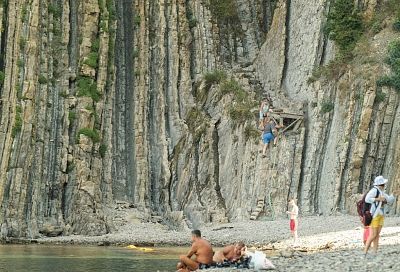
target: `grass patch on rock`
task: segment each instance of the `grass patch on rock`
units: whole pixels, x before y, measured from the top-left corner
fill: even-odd
[[[3,84],[5,79],[5,73],[2,71],[0,71],[0,84]]]
[[[236,80],[232,79],[226,81],[221,84],[220,89],[219,89],[222,96],[228,94],[232,94],[234,95],[234,99],[238,102],[242,102],[247,98],[247,94]]]
[[[205,72],[204,79],[205,85],[207,89],[212,88],[210,87],[214,84],[218,84],[220,83],[227,78],[227,73],[221,70],[214,70],[206,73]]]
[[[321,105],[321,110],[319,111],[323,114],[325,114],[331,112],[334,108],[334,103],[330,101],[323,101]]]
[[[76,114],[77,116],[76,112],[70,111],[69,110],[68,117],[70,123],[74,122],[74,119],[75,121],[77,117]]]
[[[22,110],[21,106],[16,106],[16,112],[14,126],[13,126],[11,134],[12,138],[16,138],[15,137],[22,129],[22,121],[23,123],[22,116]]]
[[[82,97],[85,96],[90,97],[94,100],[92,101],[98,102],[101,98],[101,93],[98,91],[97,86],[93,79],[89,77],[81,76],[83,77],[79,77],[77,81],[78,93],[77,92],[78,97]]]
[[[245,140],[247,141],[251,139],[254,139],[252,140],[256,141],[260,138],[261,132],[258,130],[254,128],[255,127],[251,125],[247,125],[245,128],[244,133]]]
[[[235,0],[210,0],[210,4],[209,7],[213,17],[225,23],[231,22],[235,22],[238,18],[239,17],[238,12],[237,5]]]
[[[47,79],[44,75],[39,75],[39,76],[38,80],[39,84],[47,84],[48,80]]]
[[[94,69],[97,69],[98,67],[98,62],[99,54],[96,52],[90,52],[87,57],[83,64],[85,64],[89,66]]]
[[[49,3],[48,8],[48,13],[50,14],[54,14],[52,15],[56,18],[61,18],[62,14],[62,11],[60,7],[52,3]]]
[[[248,103],[239,103],[235,105],[234,105],[229,108],[229,114],[234,124],[234,125],[238,125],[243,124],[247,121],[251,120],[254,116],[251,110],[253,107],[253,105]]]
[[[82,128],[78,131],[77,140],[79,142],[80,135],[84,135],[92,140],[93,143],[98,143],[100,140],[100,135],[98,131],[94,129],[88,128]]]
[[[377,91],[376,93],[375,100],[378,103],[380,103],[384,101],[386,97],[386,93],[385,93],[381,91]]]
[[[103,158],[104,158],[108,148],[107,149],[107,145],[103,144],[101,144],[99,148],[99,153],[102,159]]]
[[[197,142],[201,139],[202,135],[206,133],[209,126],[208,118],[202,110],[196,107],[192,107],[188,112],[186,116],[186,122],[188,126],[190,132],[193,136],[193,142]]]

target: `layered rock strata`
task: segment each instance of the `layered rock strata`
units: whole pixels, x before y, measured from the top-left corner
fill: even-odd
[[[72,234],[99,235],[113,231],[115,204],[128,203],[145,214],[162,216],[164,221],[176,226],[187,224],[194,227],[206,222],[222,222],[248,219],[259,198],[265,198],[267,202],[266,215],[284,215],[289,197],[297,197],[303,214],[329,214],[337,211],[352,212],[356,196],[369,187],[374,176],[381,173],[390,179],[389,190],[400,188],[400,119],[399,96],[393,89],[376,87],[376,75],[387,73],[382,63],[387,45],[396,34],[387,28],[377,34],[368,49],[368,55],[376,57],[376,62],[363,61],[346,67],[336,80],[308,81],[314,70],[334,57],[334,47],[322,32],[329,1],[237,0],[213,1],[157,0],[153,1],[99,0],[74,1],[62,0],[0,1],[1,43],[0,67],[5,79],[1,84],[0,161],[0,220],[2,237]],[[304,123],[295,131],[286,131],[275,147],[270,147],[266,158],[261,158],[259,136],[255,129],[258,116],[257,103],[264,94],[272,98],[274,106],[304,115]],[[206,73],[215,74],[217,70],[224,71],[225,77],[212,83],[204,79]],[[359,2],[367,15],[379,6],[376,1]],[[398,213],[400,206],[397,202],[391,213]],[[320,110],[328,104],[333,108],[329,111]],[[384,99],[377,99],[377,92],[385,94]],[[221,6],[222,2],[230,6],[229,10]]]

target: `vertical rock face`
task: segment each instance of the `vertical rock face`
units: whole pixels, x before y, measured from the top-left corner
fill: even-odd
[[[378,62],[348,66],[336,81],[307,82],[315,68],[333,58],[333,47],[322,32],[329,1],[231,0],[218,1],[156,0],[152,1],[104,0],[70,1],[66,0],[0,1],[1,45],[0,67],[5,79],[1,83],[0,119],[0,214],[1,236],[34,237],[40,234],[52,235],[77,233],[91,235],[103,234],[114,230],[109,211],[117,201],[129,202],[148,214],[157,213],[168,219],[183,218],[194,226],[207,222],[221,222],[248,219],[259,198],[267,198],[276,214],[284,214],[288,197],[298,197],[302,213],[330,213],[336,211],[352,211],[356,195],[369,187],[374,176],[382,173],[391,180],[390,190],[400,187],[400,117],[399,94],[388,88],[377,89],[374,74],[383,73],[383,65]],[[255,130],[258,113],[257,104],[263,93],[271,97],[273,104],[304,115],[305,120],[296,132],[287,131],[264,159],[259,152],[259,134]],[[384,29],[371,44],[370,53],[381,59],[392,33]],[[376,0],[361,4],[368,14],[372,14],[377,5]],[[320,111],[326,101],[334,102],[334,109],[326,114]],[[216,77],[217,71],[224,71],[218,80],[204,79],[206,74]],[[382,102],[376,99],[377,91],[387,94]],[[400,208],[398,202],[391,213],[398,213]]]

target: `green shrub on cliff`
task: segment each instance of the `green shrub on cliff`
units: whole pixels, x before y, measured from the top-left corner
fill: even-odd
[[[81,134],[84,135],[92,140],[93,143],[98,143],[100,140],[100,136],[98,131],[94,129],[88,128],[83,128],[78,131],[77,140],[78,141]]]
[[[70,111],[69,110],[68,117],[70,123],[74,122],[74,119],[75,121],[77,117],[76,116],[76,112]]]
[[[400,32],[400,18],[398,22],[397,20],[394,24],[393,22],[393,30],[398,31],[396,32]]]
[[[141,19],[140,15],[136,15],[135,17],[134,15],[133,22],[135,26],[140,26],[141,20]]]
[[[54,14],[52,15],[56,18],[61,18],[62,14],[62,8],[55,4],[49,3],[48,8],[48,13],[50,14]]]
[[[400,92],[400,40],[392,41],[389,45],[388,51],[388,55],[385,61],[389,66],[391,69],[391,73],[392,74],[383,76],[377,80],[377,85],[380,86],[386,86],[393,87],[396,91]]]
[[[336,0],[332,5],[331,9],[327,17],[327,23],[325,28],[326,32],[331,40],[334,41],[339,50],[340,57],[347,57],[351,56],[351,53],[362,34],[363,28],[362,18],[359,12],[358,8],[355,7],[353,0]]]
[[[27,4],[24,4],[22,7],[21,14],[21,18],[22,22],[26,22],[28,18],[28,9]]]
[[[200,109],[196,107],[192,107],[188,112],[186,116],[186,122],[188,126],[189,130],[193,137],[193,142],[197,142],[201,139],[202,135],[206,133],[209,126],[209,121],[207,117],[204,112]]]
[[[4,84],[3,83],[5,79],[5,73],[2,71],[0,71],[0,84]]]
[[[247,121],[252,119],[254,116],[251,111],[252,107],[253,106],[249,103],[235,103],[237,104],[231,106],[229,110],[229,114],[231,118],[235,125],[243,124]]]
[[[22,127],[22,120],[21,113],[22,115],[22,110],[21,106],[16,106],[16,112],[14,125],[12,129],[11,135],[13,138],[21,131]]]
[[[98,65],[98,61],[99,55],[97,52],[90,52],[88,56],[87,55],[87,59],[83,62],[87,65],[93,68],[93,69],[97,69]]]
[[[47,79],[44,75],[39,75],[39,76],[38,80],[39,84],[47,84],[48,80]]]
[[[77,94],[79,98],[80,97],[85,96],[90,97],[94,100],[93,101],[97,102],[99,101],[101,97],[101,93],[99,92],[98,91],[96,84],[91,78],[87,77],[79,77],[77,82],[78,92]]]
[[[330,101],[323,101],[321,105],[321,110],[320,110],[322,114],[324,114],[330,112],[334,109],[334,103],[333,103]]]
[[[238,18],[238,14],[236,2],[235,0],[210,0],[210,10],[213,16],[218,20],[220,20],[224,22],[233,22],[237,20]]]
[[[101,39],[97,38],[93,40],[92,43],[91,48],[91,52],[98,52],[100,47],[100,40]]]
[[[116,20],[117,14],[115,5],[114,0],[106,0],[106,6],[109,13],[109,17],[110,21],[112,21]]]
[[[247,95],[247,94],[236,80],[232,79],[222,83],[222,84],[220,87],[220,91],[222,95],[228,94],[231,93],[234,95],[234,99],[239,102],[243,102],[246,99]]]
[[[27,42],[25,38],[24,37],[20,37],[19,42],[19,46],[21,51],[23,51],[25,49]]]
[[[255,129],[253,125],[247,125],[245,128],[244,132],[245,140],[247,141],[251,139],[255,140],[256,141],[260,139],[261,132],[259,130]]]
[[[396,15],[396,19],[392,26],[394,31],[400,32],[400,0],[397,0],[398,4],[396,5],[397,7],[397,11],[395,17]]]
[[[102,158],[104,158],[107,151],[107,145],[103,144],[101,144],[99,148],[99,153]]]
[[[23,59],[18,59],[17,61],[17,65],[20,69],[21,68],[23,67],[25,63]]]
[[[378,91],[376,92],[375,101],[379,103],[380,103],[384,101],[386,97],[386,93],[381,92],[383,91]]]
[[[190,29],[194,28],[197,24],[198,22],[193,13],[193,12],[189,6],[187,6],[186,13],[186,17],[188,21],[188,24]]]
[[[215,70],[207,72],[204,76],[204,79],[206,87],[206,88],[210,88],[212,84],[218,84],[225,80],[227,76],[225,72],[220,70]]]

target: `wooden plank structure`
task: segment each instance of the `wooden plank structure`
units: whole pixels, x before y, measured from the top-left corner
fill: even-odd
[[[274,111],[269,113],[270,117],[278,124],[285,127],[284,128],[280,133],[283,133],[290,129],[293,131],[298,131],[299,127],[300,127],[304,120],[304,116],[300,114],[293,113],[279,109],[274,109]]]

